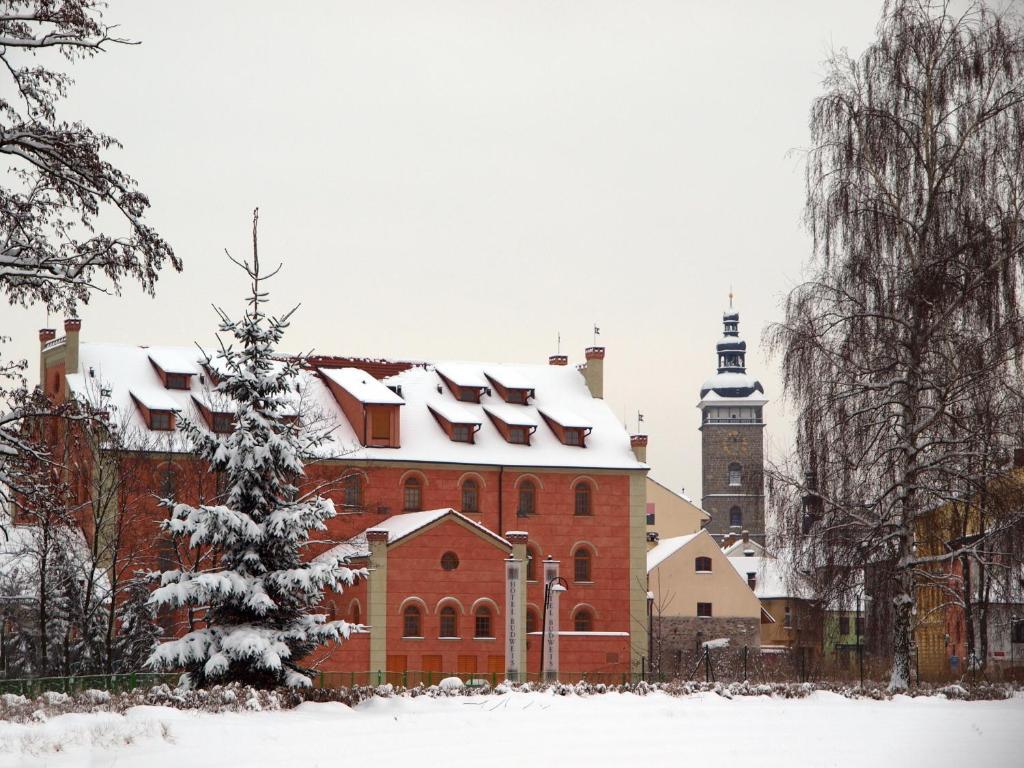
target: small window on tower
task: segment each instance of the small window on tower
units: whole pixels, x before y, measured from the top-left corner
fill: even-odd
[[[730,486],[740,486],[742,483],[742,469],[740,464],[736,463],[730,463],[728,470],[728,482]]]

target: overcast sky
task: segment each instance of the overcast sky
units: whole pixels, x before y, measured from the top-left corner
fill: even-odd
[[[251,209],[260,206],[262,258],[285,266],[271,286],[278,307],[302,302],[286,342],[288,349],[343,355],[540,362],[555,352],[557,333],[572,364],[581,360],[596,321],[606,348],[606,399],[634,430],[636,411],[644,412],[654,476],[697,497],[700,483],[699,386],[713,371],[722,313],[733,285],[750,368],[765,384],[770,450],[784,451],[791,434],[780,406],[778,374],[760,349],[760,335],[810,253],[801,220],[807,117],[832,47],[861,51],[873,37],[881,0],[530,2],[156,2],[112,0],[105,18],[142,45],[118,47],[73,69],[77,82],[60,116],[84,121],[124,142],[114,161],[137,178],[154,205],[149,218],[185,261],[184,273],[163,275],[154,300],[129,285],[121,298],[99,297],[81,310],[84,340],[156,345],[209,340],[215,327],[212,301],[237,314],[246,286],[222,252],[248,256]],[[15,337],[3,354],[37,360],[37,330],[46,323],[45,311],[0,307],[0,333]]]

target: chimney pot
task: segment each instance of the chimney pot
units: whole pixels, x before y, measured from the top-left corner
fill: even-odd
[[[45,344],[53,340],[56,336],[56,330],[52,328],[44,328],[39,330],[39,339],[41,344]]]
[[[81,320],[78,318],[67,318],[64,323],[65,332],[70,333],[79,331],[81,328]]]
[[[742,538],[745,543],[749,543],[750,539],[750,535],[748,530],[743,530],[742,533]]]
[[[644,434],[636,434],[630,436],[630,445],[638,461],[646,464],[646,451],[648,443],[648,436]]]
[[[550,366],[567,366],[568,362],[568,358],[567,355],[555,354],[557,355],[550,355],[548,361]]]
[[[605,347],[601,346],[592,346],[585,349],[585,356],[587,360],[598,359],[604,359],[605,355]]]

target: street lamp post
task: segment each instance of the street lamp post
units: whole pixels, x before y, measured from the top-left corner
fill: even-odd
[[[542,620],[544,629],[542,637],[539,675],[543,682],[544,672],[545,646],[547,645],[548,623],[548,614],[552,592],[559,593],[567,591],[568,587],[566,580],[560,576],[555,576],[546,583],[544,597],[543,616]]]

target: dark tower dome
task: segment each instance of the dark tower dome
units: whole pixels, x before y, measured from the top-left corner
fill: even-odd
[[[746,344],[739,336],[739,312],[731,308],[723,314],[723,337],[716,345],[718,360],[718,373],[703,383],[699,395],[703,400],[710,391],[722,397],[731,398],[742,398],[750,396],[756,392],[765,394],[760,382],[747,374],[745,362]]]

